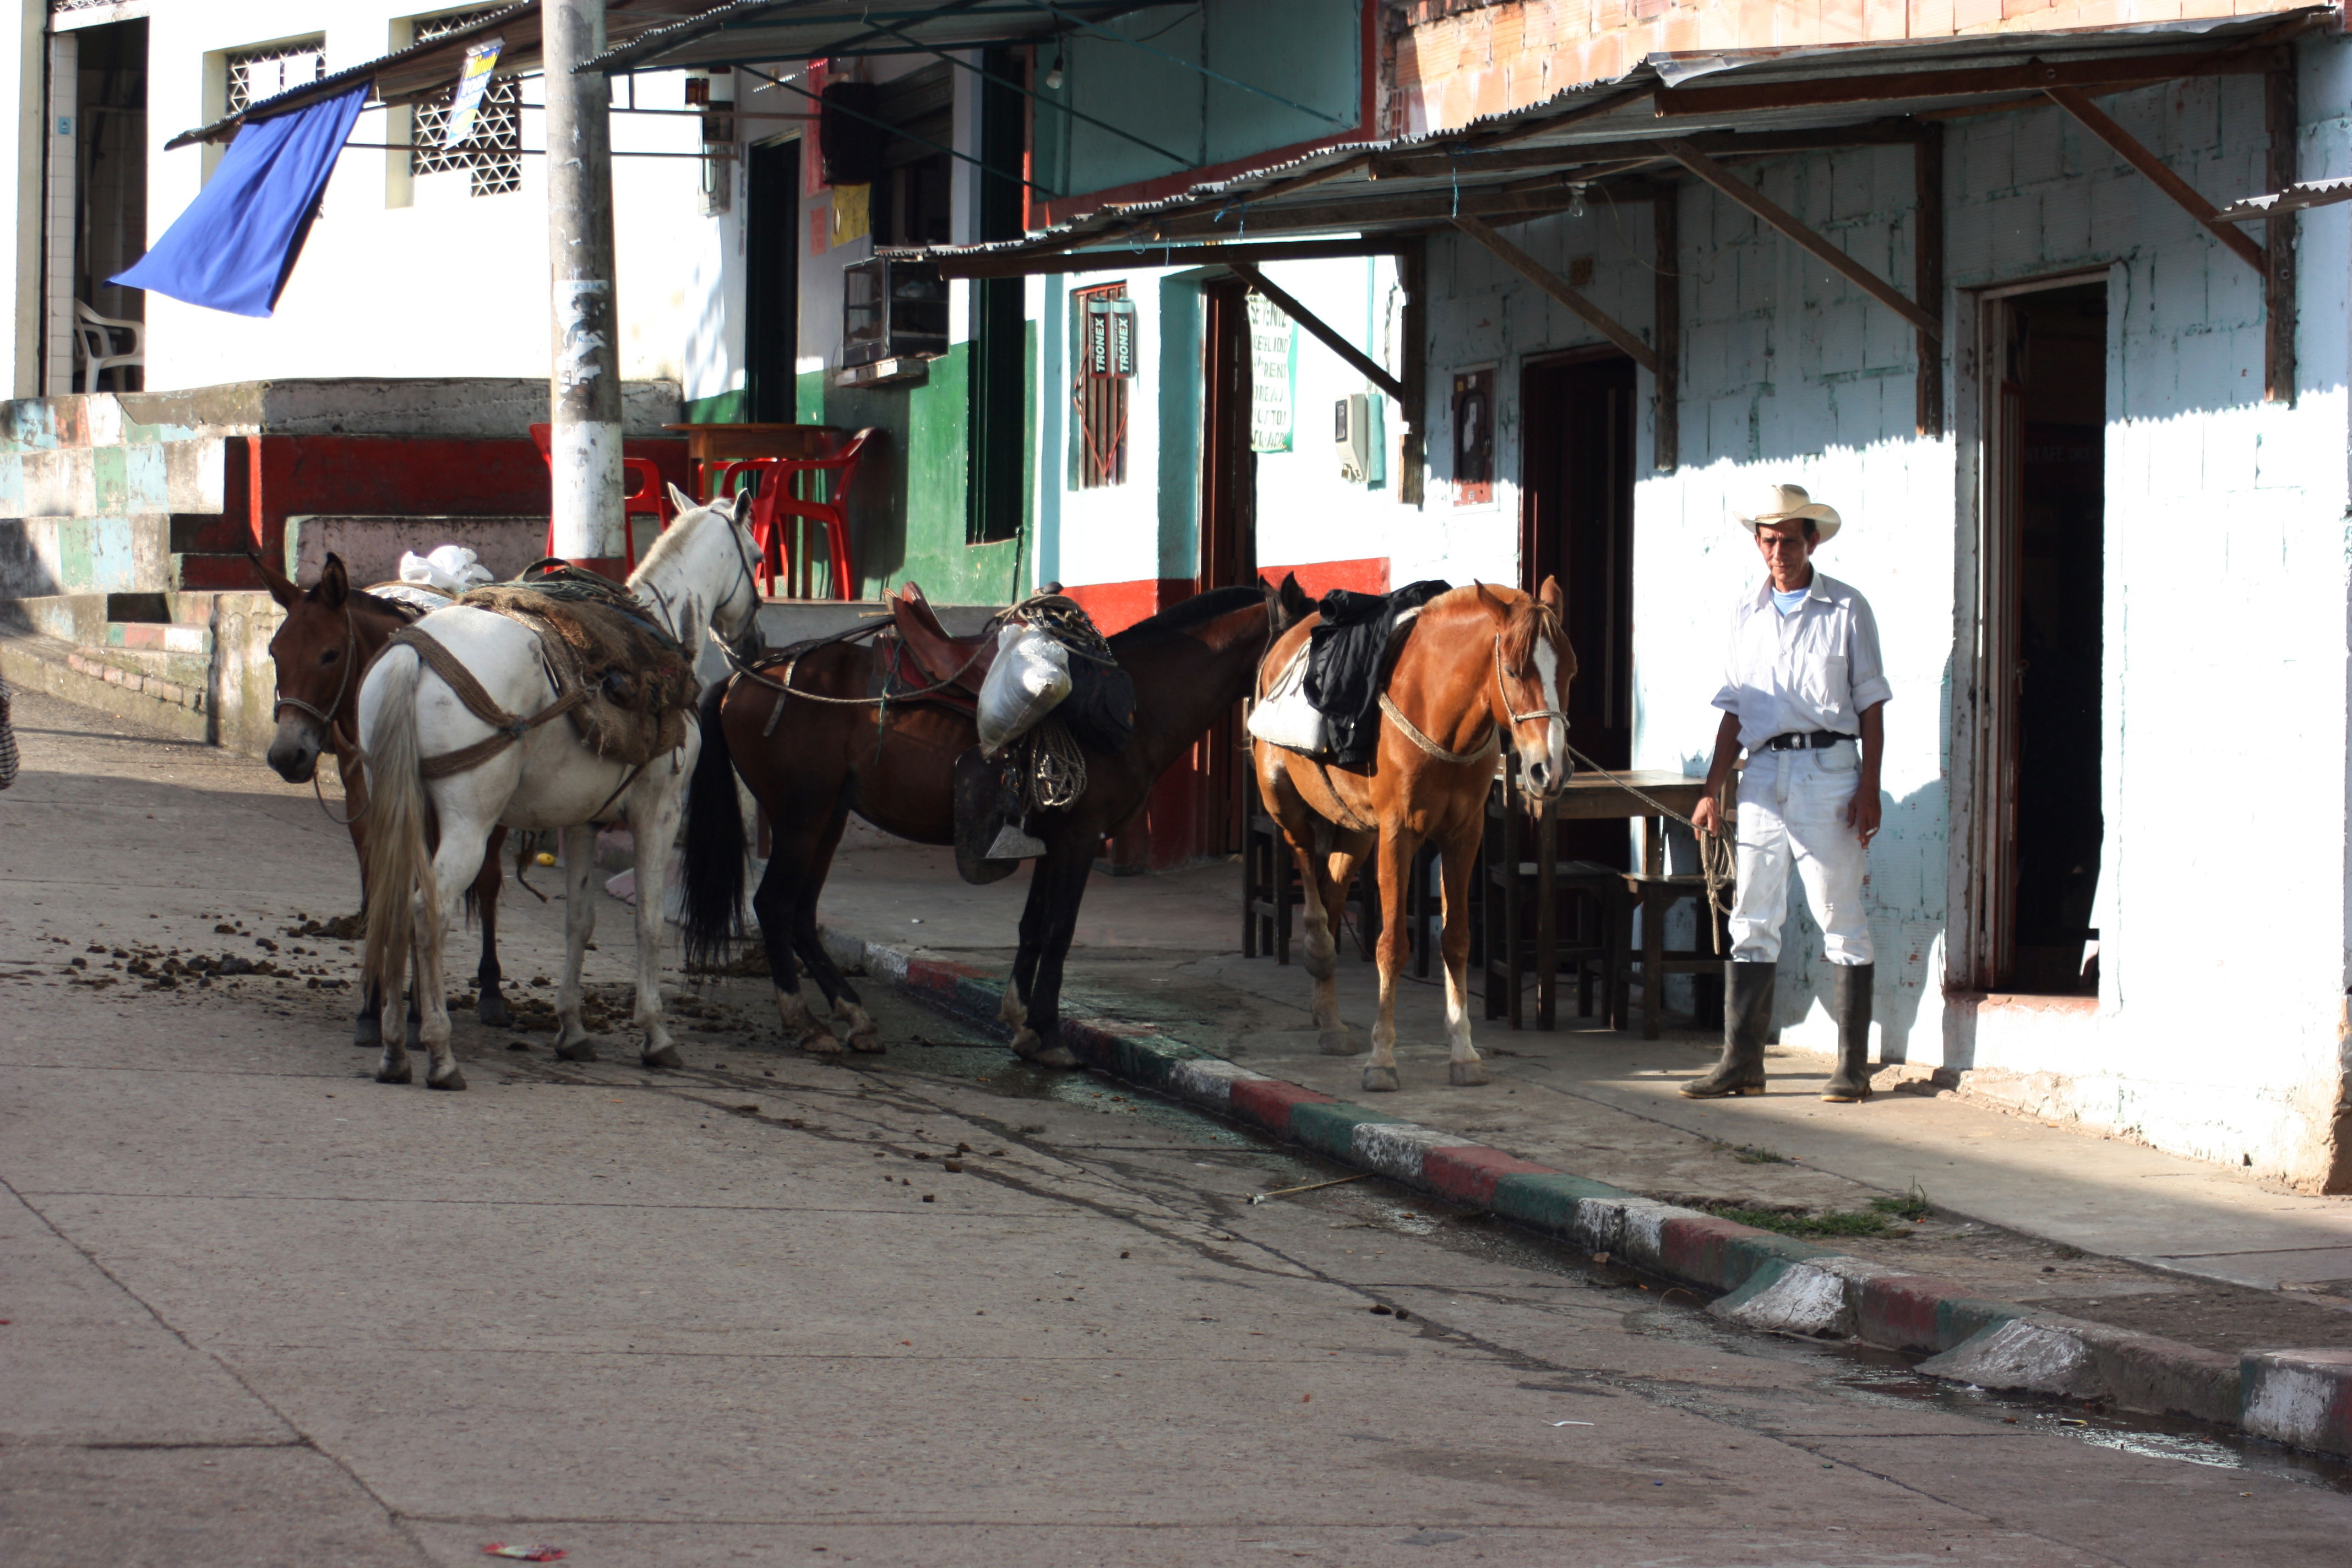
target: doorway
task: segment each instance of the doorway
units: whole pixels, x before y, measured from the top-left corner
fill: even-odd
[[[79,131],[51,141],[70,150],[70,173],[51,163],[50,213],[70,202],[72,234],[49,237],[47,393],[53,396],[86,389],[87,371],[76,368],[89,349],[107,356],[129,351],[130,334],[123,326],[97,327],[83,318],[84,310],[110,322],[143,325],[144,291],[108,281],[142,258],[146,249],[148,22],[142,18],[68,30],[50,37],[51,72],[69,79],[51,81],[51,97],[61,124]],[[110,366],[102,391],[129,392],[144,386],[142,366]],[[61,176],[71,180],[69,193],[54,188]]]
[[[740,417],[754,423],[793,423],[797,419],[796,373],[799,289],[801,143],[795,139],[751,146],[748,155],[745,224],[745,406]]]
[[[1565,596],[1566,628],[1579,664],[1567,707],[1572,746],[1593,763],[1610,769],[1630,768],[1632,751],[1632,571],[1635,368],[1622,353],[1586,352],[1530,362],[1522,372],[1522,588],[1535,594],[1547,577],[1557,577]],[[1562,856],[1623,868],[1630,867],[1630,839],[1622,822],[1563,822],[1559,830]]]
[[[1983,326],[1989,379],[1983,534],[1980,542],[1977,818],[1973,856],[1976,984],[1984,990],[2047,994],[2097,994],[2099,932],[2091,922],[2102,862],[2104,520],[2107,332],[2105,283],[2065,282],[1989,298]]]
[[[1255,455],[1251,443],[1252,383],[1247,287],[1239,278],[1213,280],[1203,286],[1203,382],[1198,589],[1250,584],[1256,581],[1255,523]],[[1194,753],[1194,770],[1202,779],[1195,826],[1197,853],[1230,854],[1242,849],[1248,814],[1257,805],[1256,789],[1248,766],[1238,706],[1216,720]]]

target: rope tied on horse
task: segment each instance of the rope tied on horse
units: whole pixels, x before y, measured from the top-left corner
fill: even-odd
[[[420,626],[411,625],[393,633],[386,645],[414,647],[426,666],[441,678],[474,716],[498,732],[466,748],[421,760],[420,773],[427,781],[447,776],[481,764],[523,739],[531,731],[586,702],[593,694],[588,688],[558,679],[559,696],[546,708],[526,718],[502,709],[458,659],[442,643]]]

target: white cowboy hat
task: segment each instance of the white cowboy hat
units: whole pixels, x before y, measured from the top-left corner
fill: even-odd
[[[1769,488],[1769,505],[1753,513],[1735,512],[1738,521],[1753,534],[1759,524],[1811,520],[1816,522],[1818,541],[1826,543],[1843,526],[1839,513],[1829,505],[1813,501],[1804,487],[1783,483]]]

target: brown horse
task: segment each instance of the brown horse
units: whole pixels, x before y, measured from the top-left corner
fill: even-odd
[[[266,757],[272,768],[289,783],[313,782],[321,750],[333,749],[343,784],[347,825],[360,862],[364,902],[368,797],[355,739],[361,677],[395,630],[420,617],[421,608],[351,588],[343,562],[330,552],[319,580],[307,593],[259,555],[251,558],[285,617],[268,647],[276,670],[275,735]],[[501,879],[499,853],[506,829],[496,828],[467,900],[478,912],[484,947],[478,973],[478,1019],[500,1027],[512,1020],[500,991],[502,975],[496,955],[496,900]],[[365,1048],[381,1046],[382,993],[371,984],[355,1020],[353,1044]],[[411,998],[407,1028],[413,1037],[421,1021]]]
[[[955,761],[979,742],[971,713],[933,700],[877,702],[883,677],[873,648],[835,642],[800,650],[786,668],[793,697],[771,681],[738,677],[705,695],[702,752],[690,789],[685,855],[688,952],[698,960],[721,953],[739,926],[744,875],[744,835],[734,779],[739,773],[773,826],[772,856],[753,899],[785,1027],[807,1051],[835,1055],[842,1045],[801,998],[793,955],[804,964],[856,1051],[883,1049],[876,1026],[817,939],[816,903],[850,811],[898,837],[942,847],[955,842],[952,783]],[[1035,816],[1029,826],[1046,847],[1033,874],[1003,1012],[1017,1054],[1050,1066],[1077,1065],[1058,1037],[1061,977],[1087,880],[1103,837],[1138,811],[1159,776],[1244,696],[1266,648],[1307,606],[1294,580],[1281,587],[1226,587],[1202,594],[1108,639],[1136,690],[1134,737],[1115,755],[1086,751],[1087,788],[1072,806]]]
[[[1471,1042],[1466,982],[1470,879],[1503,736],[1517,751],[1530,794],[1548,801],[1571,776],[1565,712],[1576,660],[1564,634],[1558,582],[1547,578],[1538,597],[1479,584],[1438,595],[1402,628],[1384,690],[1379,747],[1370,767],[1333,767],[1260,739],[1253,745],[1263,801],[1282,829],[1314,894],[1306,900],[1306,967],[1316,983],[1314,1013],[1325,1054],[1353,1055],[1358,1047],[1338,1015],[1334,941],[1347,887],[1360,860],[1375,850],[1383,922],[1378,947],[1379,1016],[1361,1084],[1366,1090],[1396,1090],[1394,1002],[1408,938],[1406,898],[1419,849],[1426,840],[1438,843],[1442,867],[1449,1081],[1455,1086],[1484,1084],[1487,1075]],[[1259,694],[1305,650],[1310,624],[1292,628],[1265,660]]]

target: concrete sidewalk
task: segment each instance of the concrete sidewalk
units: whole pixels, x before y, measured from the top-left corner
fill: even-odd
[[[1869,1200],[1924,1193],[1937,1215],[1890,1237],[1839,1237],[1840,1249],[1935,1270],[1990,1296],[2038,1303],[2226,1352],[2254,1345],[2352,1346],[2352,1199],[2304,1195],[2130,1142],[1976,1104],[1918,1078],[1859,1107],[1820,1102],[1827,1058],[1774,1048],[1772,1093],[1732,1101],[1690,1102],[1675,1088],[1714,1058],[1714,1037],[1673,1027],[1656,1043],[1574,1020],[1553,1034],[1473,1019],[1494,1081],[1472,1090],[1444,1085],[1442,984],[1433,979],[1400,988],[1400,1093],[1367,1096],[1357,1079],[1363,1059],[1320,1056],[1310,1018],[1311,983],[1301,966],[1239,957],[1238,866],[1216,865],[1151,878],[1092,879],[1071,961],[1066,1011],[1133,1022],[1278,1079],[1660,1200],[1699,1208],[1845,1214],[1870,1210]],[[853,823],[819,912],[828,929],[1000,976],[1008,969],[1026,876],[976,889],[956,879],[949,852],[900,843]],[[1342,1015],[1363,1040],[1374,1016],[1376,975],[1341,938]]]

